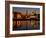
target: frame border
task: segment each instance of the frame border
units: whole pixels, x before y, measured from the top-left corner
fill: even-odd
[[[13,37],[24,36],[28,36],[41,35],[45,35],[45,5],[46,4],[42,3],[30,2],[26,2],[14,1],[5,1],[5,37]],[[10,4],[15,4],[28,5],[36,5],[43,6],[43,30],[42,28],[43,32],[41,33],[31,33],[19,34],[9,34],[10,30],[9,31],[10,25],[10,21],[9,23],[10,19]]]

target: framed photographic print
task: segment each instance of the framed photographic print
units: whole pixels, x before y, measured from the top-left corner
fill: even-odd
[[[44,10],[45,12],[44,3],[40,3],[32,2],[26,2],[12,1],[6,1],[5,4],[5,10],[6,14],[5,12],[6,22],[6,26],[5,30],[6,30],[5,36],[8,37],[15,37],[22,36],[26,36],[39,35],[44,35],[45,33],[45,28],[44,30],[45,26],[44,28],[45,24],[44,26],[45,22],[45,14]]]

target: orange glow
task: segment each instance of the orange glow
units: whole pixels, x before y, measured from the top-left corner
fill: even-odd
[[[17,26],[20,26],[21,25],[20,21],[17,21]]]

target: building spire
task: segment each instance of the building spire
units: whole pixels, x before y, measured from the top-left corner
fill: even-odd
[[[26,8],[26,15],[28,15],[28,10]]]
[[[26,19],[28,15],[28,10],[26,8]]]

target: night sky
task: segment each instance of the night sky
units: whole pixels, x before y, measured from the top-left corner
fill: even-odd
[[[40,8],[29,8],[17,7],[13,7],[13,12],[21,12],[22,14],[26,14],[26,10],[28,10],[29,15],[32,11],[36,11],[36,13],[40,13]]]

